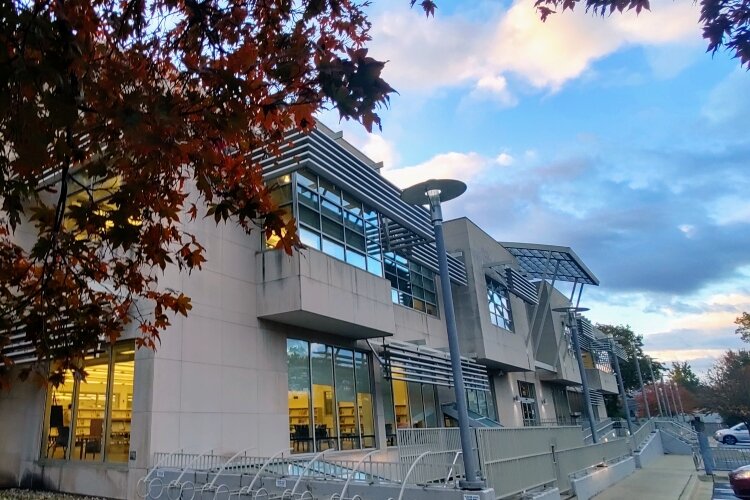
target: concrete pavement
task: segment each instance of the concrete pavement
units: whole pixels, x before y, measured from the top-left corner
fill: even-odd
[[[712,498],[713,483],[711,478],[701,477],[699,472],[695,470],[694,464],[691,456],[677,455],[664,455],[645,468],[636,470],[633,474],[596,496],[594,500],[620,500],[631,499],[654,500],[708,500]]]

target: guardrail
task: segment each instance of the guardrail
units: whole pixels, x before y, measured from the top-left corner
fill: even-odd
[[[631,443],[633,451],[638,450],[643,443],[656,428],[653,420],[647,420],[641,427],[636,430],[630,438]]]

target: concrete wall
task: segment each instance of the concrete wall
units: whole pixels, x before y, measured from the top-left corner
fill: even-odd
[[[630,475],[635,471],[635,461],[632,456],[621,461],[604,467],[595,469],[591,473],[577,479],[571,479],[572,490],[575,494],[577,500],[587,500]]]
[[[637,468],[643,468],[647,466],[659,457],[664,455],[664,451],[662,445],[661,433],[658,430],[651,434],[644,445],[639,450],[634,453],[634,460],[635,458]]]
[[[511,265],[515,259],[490,236],[468,219],[462,218],[445,222],[446,246],[450,252],[462,252],[468,279],[468,287],[453,287],[457,323],[462,351],[474,354],[490,367],[501,369],[507,371],[528,371],[534,369],[533,358],[528,348],[527,342],[529,329],[528,316],[525,302],[511,293],[510,298],[514,327],[512,332],[491,324],[487,299],[487,290],[485,276],[488,272],[485,266],[492,263],[506,262]]]

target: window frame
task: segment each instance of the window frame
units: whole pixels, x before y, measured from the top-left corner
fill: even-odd
[[[50,415],[55,388],[48,387],[44,401],[44,414],[42,438],[39,454],[39,460],[83,464],[103,464],[109,466],[127,466],[130,459],[130,445],[132,441],[132,425],[133,407],[129,408],[130,414],[128,448],[128,458],[123,461],[112,461],[108,460],[111,437],[112,423],[112,401],[116,363],[115,352],[116,348],[126,345],[133,350],[137,351],[134,338],[106,345],[108,346],[99,353],[107,356],[107,380],[104,395],[104,405],[101,442],[98,458],[91,460],[84,460],[72,457],[72,452],[75,447],[76,433],[79,419],[81,386],[82,380],[71,373],[65,376],[72,377],[73,387],[71,393],[71,409],[68,439],[63,458],[48,457],[50,433]],[[132,397],[130,401],[135,401],[135,369],[136,361],[134,352],[133,359]]]
[[[501,283],[487,275],[485,275],[486,294],[490,323],[497,327],[515,334],[515,327],[513,318],[512,305],[508,288],[505,284]],[[496,296],[501,298],[499,303],[492,299]]]

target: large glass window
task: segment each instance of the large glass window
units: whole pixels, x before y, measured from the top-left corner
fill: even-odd
[[[287,339],[287,350],[289,374],[289,416],[291,448],[296,454],[331,449],[357,449],[375,446],[373,403],[369,357],[363,352],[293,339]]]
[[[296,213],[299,237],[303,244],[376,275],[387,278],[392,282],[392,302],[436,316],[438,312],[434,272],[394,252],[384,253],[381,243],[381,218],[378,212],[327,180],[303,168],[290,175],[285,175],[268,182],[272,197],[290,215]],[[278,242],[278,237],[274,235],[266,240],[266,246],[273,248]]]
[[[507,288],[501,284],[487,276],[486,275],[487,293],[490,316],[492,324],[510,331],[514,331],[512,315],[509,296]]]
[[[301,240],[305,245],[322,251],[331,256],[379,276],[383,275],[382,256],[378,214],[349,194],[328,181],[307,170],[300,170],[295,173],[296,185],[296,194],[298,202],[298,220]]]
[[[117,344],[101,353],[87,357],[84,362],[84,368],[87,374],[85,380],[77,380],[69,373],[64,383],[50,391],[46,414],[47,422],[42,456],[48,458],[87,461],[127,462],[129,452],[131,416],[132,411],[135,343],[130,341]]]
[[[435,274],[427,268],[409,260],[402,256],[392,252],[386,252],[384,256],[385,276],[391,283],[393,302],[433,315],[437,317],[437,298],[435,284]]]
[[[385,395],[384,400],[386,419],[386,435],[389,445],[396,445],[396,428],[406,428],[413,427],[417,428],[436,427],[440,425],[438,408],[439,404],[435,385],[423,384],[399,380],[385,381],[383,385],[388,386],[384,390]]]

